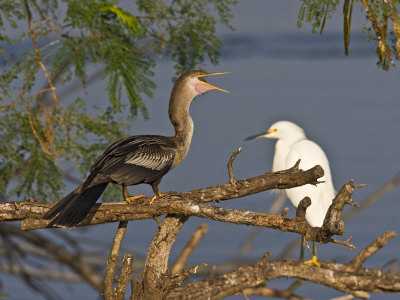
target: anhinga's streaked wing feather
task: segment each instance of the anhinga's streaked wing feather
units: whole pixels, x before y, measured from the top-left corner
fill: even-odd
[[[96,174],[92,182],[87,185],[92,185],[107,182],[115,182],[120,184],[131,185],[143,182],[152,182],[167,173],[170,168],[175,157],[174,145],[172,141],[168,138],[160,136],[147,135],[145,136],[135,136],[116,142],[110,146],[91,168],[92,175]]]

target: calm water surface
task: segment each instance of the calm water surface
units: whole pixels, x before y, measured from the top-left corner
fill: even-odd
[[[366,183],[367,187],[355,191],[353,199],[359,202],[375,191],[400,171],[399,113],[400,109],[399,88],[400,72],[398,68],[385,72],[377,68],[373,49],[365,44],[365,37],[358,33],[363,21],[362,14],[356,11],[349,58],[344,56],[341,28],[341,10],[327,23],[326,35],[311,35],[309,29],[296,29],[297,3],[270,1],[244,1],[235,10],[235,33],[222,30],[224,45],[219,66],[208,66],[207,71],[232,71],[230,75],[212,78],[210,82],[232,92],[228,94],[213,91],[196,98],[191,107],[191,113],[195,123],[195,132],[189,154],[183,163],[164,178],[160,186],[161,191],[183,191],[225,183],[228,179],[226,164],[232,152],[240,146],[244,147],[234,163],[236,178],[246,178],[263,174],[271,168],[275,141],[263,139],[244,143],[243,138],[268,128],[275,121],[284,119],[293,121],[303,127],[308,137],[321,145],[327,151],[336,190],[353,178],[356,183]],[[346,236],[338,239],[345,239],[351,235],[357,248],[355,252],[337,245],[324,245],[319,247],[319,259],[336,259],[344,262],[349,260],[360,250],[386,231],[391,230],[399,231],[400,222],[398,217],[400,189],[396,189],[381,200],[346,223]],[[206,221],[210,230],[189,260],[191,264],[205,262],[211,264],[234,257],[247,237],[254,229],[250,227]],[[167,109],[173,71],[171,63],[161,61],[157,67],[155,81],[157,85],[154,98],[146,100],[151,119],[147,121],[140,119],[132,125],[132,134],[172,134],[172,127],[168,121]],[[298,235],[265,229],[255,239],[252,250],[244,258],[258,259],[269,250],[274,258]],[[155,221],[136,221],[130,223],[124,243],[125,251],[139,256],[145,253],[156,229]],[[106,254],[118,224],[108,224],[89,229],[76,229],[68,232],[82,240],[89,238],[104,242],[104,246],[90,247],[94,251]],[[276,195],[270,191],[217,204],[222,207],[266,212]],[[12,277],[1,276],[5,291],[12,295],[10,299],[41,299]],[[392,258],[399,258],[400,241],[396,237],[391,243],[364,264],[370,268],[382,265]],[[59,294],[70,294],[64,299],[96,299],[96,294],[88,286],[71,284],[67,287],[56,284]],[[305,284],[297,293],[315,299],[324,299],[340,296],[341,293],[312,284]],[[174,259],[195,228],[205,220],[191,218],[182,229],[173,248],[172,259]],[[94,101],[105,100],[104,83],[98,83],[87,88],[84,98]],[[283,289],[291,284],[291,280],[271,281],[270,287]],[[130,189],[132,193],[152,194],[149,186],[139,186]],[[398,299],[393,295],[373,294],[372,299]],[[290,217],[295,212],[287,201],[284,205],[290,207]],[[243,299],[241,295],[228,299]],[[297,249],[292,257],[298,256]]]

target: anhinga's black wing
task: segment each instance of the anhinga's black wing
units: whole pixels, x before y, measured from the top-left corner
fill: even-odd
[[[90,209],[101,195],[109,182],[127,185],[132,185],[142,183],[152,183],[158,180],[169,171],[174,160],[175,154],[175,144],[167,137],[151,135],[144,136],[134,136],[115,142],[102,154],[91,168],[91,172],[85,182],[50,209],[42,218],[49,219],[56,217],[51,223],[56,226],[67,227],[74,227],[87,215]]]
[[[91,168],[91,174],[83,186],[92,186],[103,183],[111,182],[123,185],[133,185],[141,183],[150,183],[160,178],[168,172],[175,158],[175,144],[168,137],[153,135],[143,135],[139,136],[133,136],[116,142],[109,147],[98,159]]]

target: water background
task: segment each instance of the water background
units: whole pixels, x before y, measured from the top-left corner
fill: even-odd
[[[278,1],[253,0],[239,2],[234,11],[234,33],[220,27],[220,32],[224,45],[218,66],[207,66],[206,71],[229,71],[233,74],[210,78],[209,82],[230,91],[231,95],[214,91],[195,98],[190,109],[195,125],[195,130],[190,151],[183,163],[165,177],[160,185],[160,191],[183,191],[225,183],[228,179],[226,164],[232,152],[241,145],[243,150],[234,162],[235,175],[239,179],[257,176],[271,169],[275,141],[262,139],[244,143],[244,138],[266,129],[275,121],[287,119],[303,127],[308,137],[321,145],[326,152],[331,164],[332,174],[336,190],[353,178],[356,183],[366,183],[366,187],[355,191],[353,198],[358,203],[374,192],[400,171],[399,67],[386,72],[377,67],[373,46],[367,44],[361,30],[365,18],[357,2],[355,5],[349,57],[344,56],[341,7],[327,23],[324,35],[312,35],[309,25],[302,29],[296,27],[299,3],[294,1]],[[338,245],[328,244],[319,247],[319,260],[332,259],[345,263],[380,235],[389,230],[400,231],[399,204],[400,189],[397,189],[346,223],[346,236],[337,238],[344,240],[351,235],[357,248],[353,251]],[[196,227],[205,221],[209,226],[208,233],[189,259],[190,265],[204,262],[211,264],[233,258],[254,228],[191,218],[183,227],[172,250],[172,262]],[[171,135],[172,131],[167,112],[168,100],[172,85],[173,68],[171,63],[161,59],[157,64],[155,80],[157,88],[153,99],[144,99],[151,117],[147,121],[140,118],[132,124],[131,134],[154,134]],[[123,246],[125,251],[139,257],[145,254],[157,227],[153,220],[130,222]],[[252,251],[246,255],[245,259],[258,259],[267,251],[272,252],[272,259],[276,258],[284,247],[299,235],[264,229],[256,238]],[[83,246],[95,252],[107,255],[118,223],[67,231],[81,240],[94,239],[103,242],[100,246]],[[276,195],[269,191],[258,194],[217,204],[222,207],[266,212]],[[4,291],[12,295],[9,299],[43,299],[12,276],[0,275]],[[65,285],[55,284],[58,293],[66,295],[63,299],[96,299],[96,294],[88,285],[76,284]],[[399,256],[400,238],[396,238],[366,262],[365,266],[373,268]],[[99,106],[107,101],[103,82],[98,82],[81,91],[67,95],[71,99],[80,94],[88,101]],[[298,290],[297,294],[314,299],[326,299],[343,294],[308,282]],[[151,195],[151,187],[143,185],[130,188],[131,193]],[[284,289],[293,281],[287,279],[271,281],[269,287]],[[372,299],[398,299],[395,295],[372,294]],[[294,212],[290,203],[286,202],[290,217]],[[243,299],[243,296],[233,296],[228,299]],[[297,250],[292,257],[297,257]]]

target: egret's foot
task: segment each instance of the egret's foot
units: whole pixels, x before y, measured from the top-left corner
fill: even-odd
[[[138,195],[136,196],[128,196],[124,198],[126,202],[128,202],[130,204],[134,201],[140,198],[142,198],[146,196],[144,195]]]
[[[156,198],[161,197],[165,194],[159,193],[158,197],[157,195],[154,195],[150,200],[150,205],[152,205],[152,204]]]
[[[304,264],[311,264],[311,263],[318,267],[320,267],[320,264],[317,260],[317,256],[313,255],[311,260],[305,261]]]

